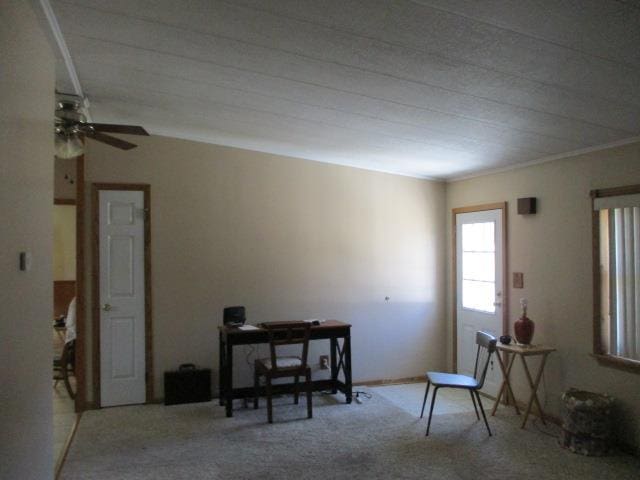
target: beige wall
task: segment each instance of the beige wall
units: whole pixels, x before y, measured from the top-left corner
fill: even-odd
[[[452,183],[447,186],[447,213],[453,208],[500,201],[509,201],[508,234],[509,281],[513,272],[524,272],[524,290],[509,288],[511,329],[519,314],[519,298],[526,297],[529,301],[528,316],[536,322],[534,342],[555,346],[559,351],[550,356],[546,372],[546,389],[543,394],[551,412],[560,414],[559,394],[570,386],[608,393],[618,398],[624,420],[620,423],[622,439],[640,446],[640,375],[601,366],[592,357],[592,305],[591,216],[589,191],[593,189],[640,183],[640,144],[636,143],[521,169]],[[517,198],[531,196],[538,198],[538,214],[530,216],[516,215]],[[448,301],[448,334],[451,341],[451,305]],[[523,373],[519,368],[513,376],[522,378]],[[451,366],[451,349],[446,358]],[[449,212],[446,217],[450,227],[451,220]],[[525,389],[519,388],[521,399]],[[450,288],[451,278],[450,274],[447,281]]]
[[[76,274],[76,205],[53,205],[53,281],[71,280],[75,280]]]
[[[218,370],[217,333],[224,306],[240,304],[247,306],[248,322],[309,318],[338,318],[352,323],[353,372],[355,380],[403,378],[423,374],[426,368],[444,368],[444,236],[444,185],[428,181],[162,137],[132,138],[140,147],[127,153],[89,140],[86,158],[88,186],[91,182],[150,183],[151,189],[154,349],[156,396],[162,396],[162,372],[189,361]],[[238,382],[251,384],[242,349],[235,364],[239,366]],[[309,361],[316,364],[320,354],[329,353],[328,342],[314,343]]]
[[[52,316],[52,277],[51,260],[52,238],[53,156],[54,58],[28,2],[9,0],[0,3],[0,153],[0,204],[2,208],[0,216],[0,302],[2,306],[0,324],[0,457],[0,479],[44,480],[53,477],[52,399],[51,386],[51,325],[43,320]],[[24,272],[18,270],[18,256],[21,251],[31,252],[33,260],[31,270]]]

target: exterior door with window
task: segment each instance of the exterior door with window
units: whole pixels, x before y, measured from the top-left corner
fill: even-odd
[[[477,331],[484,331],[498,337],[502,335],[503,325],[503,230],[502,209],[456,213],[456,305],[457,337],[457,372],[462,374],[473,376],[477,349],[475,341]],[[497,362],[492,361],[486,376],[484,391],[492,395],[496,395],[500,384],[501,376]]]

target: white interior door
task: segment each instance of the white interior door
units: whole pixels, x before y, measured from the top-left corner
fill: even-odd
[[[144,191],[99,190],[100,320],[100,403],[101,407],[141,403],[145,403],[145,289],[144,266]]]
[[[463,213],[456,214],[456,231],[457,347],[457,369],[460,374],[473,375],[477,348],[475,342],[476,331],[482,330],[498,337],[503,333],[503,260],[502,209]],[[489,367],[483,390],[496,396],[501,376],[497,362],[492,362]]]

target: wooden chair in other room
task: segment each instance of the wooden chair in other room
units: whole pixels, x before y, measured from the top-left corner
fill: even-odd
[[[426,434],[428,437],[437,392],[439,388],[454,388],[467,389],[470,394],[478,421],[480,419],[476,402],[476,398],[490,437],[492,435],[482,404],[479,391],[483,386],[490,361],[491,355],[496,351],[496,338],[486,332],[477,331],[476,336],[477,351],[473,377],[465,375],[454,374],[438,372],[427,372],[426,376],[427,380],[427,384],[420,417],[422,419],[431,383],[435,387],[433,393],[430,409]]]
[[[70,374],[75,376],[75,354],[76,332],[76,297],[74,297],[69,304],[65,320],[65,343],[60,358],[54,358],[53,365],[53,369],[54,389],[57,385],[58,381],[63,380],[69,396],[74,400],[75,394],[72,389],[69,379]]]
[[[270,358],[259,359],[255,360],[254,383],[254,408],[258,409],[259,397],[259,385],[260,377],[264,376],[266,380],[266,391],[268,415],[268,422],[273,423],[272,395],[273,391],[272,380],[276,378],[289,377],[294,377],[294,403],[298,405],[299,397],[299,377],[304,375],[307,401],[307,417],[312,419],[312,393],[311,370],[307,363],[308,349],[311,326],[310,322],[298,321],[290,322],[273,322],[262,325],[269,332]],[[300,345],[302,350],[300,356],[277,356],[277,348],[287,345]]]
[[[66,389],[71,399],[75,399],[75,393],[72,388],[69,379],[69,375],[75,375],[75,340],[72,340],[65,343],[60,358],[55,358],[53,362],[53,379],[55,380],[54,387],[57,386],[58,381],[63,380]]]

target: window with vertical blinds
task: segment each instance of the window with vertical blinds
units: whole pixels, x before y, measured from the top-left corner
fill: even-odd
[[[609,229],[611,233],[610,248],[610,261],[612,272],[610,279],[610,349],[612,354],[619,356],[640,360],[640,211],[640,207],[614,208],[610,217]]]
[[[591,192],[594,199],[594,250],[594,260],[598,260],[597,270],[594,271],[596,306],[595,318],[597,323],[595,345],[596,353],[609,355],[640,364],[640,186]]]

